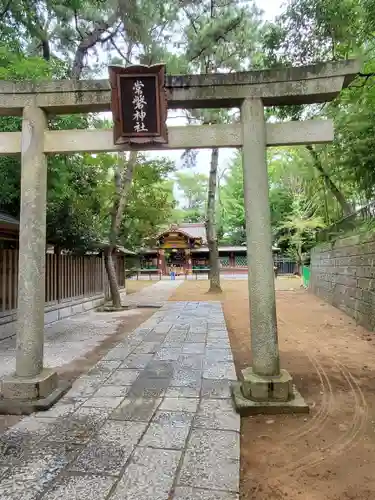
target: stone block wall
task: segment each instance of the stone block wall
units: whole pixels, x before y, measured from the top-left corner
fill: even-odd
[[[344,238],[328,243],[321,244],[314,248],[311,254],[311,268],[310,291],[355,319],[357,323],[371,330],[375,330],[375,234],[364,234]]]

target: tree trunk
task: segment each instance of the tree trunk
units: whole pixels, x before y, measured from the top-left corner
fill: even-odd
[[[108,20],[99,22],[91,32],[87,34],[85,38],[81,40],[77,48],[74,59],[71,72],[71,79],[79,80],[84,67],[84,61],[87,54],[90,48],[94,47],[97,43],[101,41],[101,36],[110,28],[114,25],[118,18],[118,11],[116,10]],[[114,36],[114,33],[111,35]]]
[[[113,254],[117,244],[123,214],[128,198],[128,194],[130,189],[137,160],[137,151],[132,151],[127,162],[124,154],[119,155],[119,160],[114,177],[115,187],[115,193],[113,205],[111,212],[111,224],[109,238],[109,245],[105,251],[105,266],[108,278],[112,303],[115,308],[121,308],[121,301],[114,261]]]
[[[315,167],[323,178],[326,186],[332,193],[341,207],[344,217],[350,215],[352,212],[352,208],[350,204],[346,201],[345,197],[332,180],[329,175],[325,170],[315,149],[310,145],[306,146],[312,157],[313,161]]]
[[[121,298],[118,285],[117,279],[117,275],[114,261],[113,257],[113,253],[115,249],[111,246],[110,246],[105,249],[104,254],[104,261],[108,279],[110,291],[110,294],[113,306],[116,309],[121,309]]]
[[[50,61],[51,54],[50,51],[50,47],[49,42],[47,38],[41,40],[43,56],[43,59],[47,61]]]
[[[210,270],[209,274],[210,284],[209,292],[221,292],[222,290],[220,284],[220,276],[219,257],[216,224],[216,211],[215,203],[216,193],[217,175],[219,151],[217,148],[212,149],[208,191],[207,215],[206,222],[206,232],[209,251],[209,262]]]

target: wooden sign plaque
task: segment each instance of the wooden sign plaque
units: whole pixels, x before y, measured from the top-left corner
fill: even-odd
[[[109,66],[109,76],[111,88],[111,107],[114,124],[114,143],[118,145],[123,144],[150,144],[159,145],[168,143],[168,138],[166,122],[167,116],[167,104],[165,88],[165,64],[158,64],[150,66],[137,65],[125,68],[116,66]]]

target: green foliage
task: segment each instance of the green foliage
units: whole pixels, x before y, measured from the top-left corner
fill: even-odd
[[[229,166],[229,170],[225,177],[225,182],[221,189],[222,221],[225,240],[230,243],[236,245],[240,245],[246,241],[245,222],[244,193],[242,165],[242,157],[240,152],[238,152]],[[283,156],[288,150],[276,149],[270,150],[268,163],[269,167],[269,174],[271,222],[273,229],[277,228],[282,220],[291,212],[291,206],[293,199],[293,182],[290,178],[288,161]]]
[[[208,182],[207,175],[180,171],[175,173],[175,177],[178,189],[182,192],[183,198],[181,205],[181,216],[180,221],[189,222],[203,222],[205,218],[205,208],[207,196]]]
[[[363,2],[356,0],[292,0],[274,24],[269,24],[265,31],[264,40],[267,64],[309,64],[326,60],[345,59],[358,52],[363,41],[364,31]]]
[[[365,83],[360,80],[343,92],[339,101],[328,110],[335,122],[336,134],[333,146],[329,151],[329,161],[347,182],[356,188],[359,197],[358,201],[361,205],[366,200],[372,200],[374,196],[375,176],[374,166],[375,162],[375,88],[372,81]],[[365,65],[365,73],[371,73],[375,71],[375,63],[371,61]]]
[[[26,57],[19,51],[12,52],[2,45],[0,47],[0,79],[20,81],[21,80],[37,80],[51,77],[51,70],[48,63],[37,57]],[[2,187],[0,197],[0,210],[5,211],[13,215],[18,216],[20,199],[20,160],[16,157],[0,157],[0,182]],[[21,119],[17,117],[0,117],[0,131],[13,132],[21,130]]]
[[[290,107],[268,110],[269,115],[276,115],[281,119],[299,119],[312,116],[333,118],[335,129],[335,137],[333,145],[310,148],[308,155],[302,154],[303,165],[307,165],[314,177],[309,180],[310,189],[304,191],[305,199],[313,202],[317,213],[328,225],[340,219],[349,212],[373,200],[375,179],[374,171],[375,153],[374,133],[375,111],[374,75],[375,71],[374,59],[375,3],[369,0],[291,0],[275,23],[268,24],[263,40],[266,63],[271,66],[296,65],[361,56],[364,62],[361,74],[335,101],[323,107]]]
[[[279,238],[280,243],[283,240],[288,242],[288,247],[287,252],[297,263],[299,267],[303,264],[305,253],[312,247],[315,241],[315,235],[318,229],[324,227],[325,225],[321,217],[317,216],[312,203],[307,202],[301,197],[297,196],[292,203],[291,212],[278,226],[279,233],[283,234]]]
[[[168,179],[168,175],[174,172],[174,164],[166,159],[148,160],[143,157],[134,175],[127,207],[123,218],[120,237],[121,244],[128,248],[136,249],[150,242],[160,231],[165,224],[172,219],[175,202],[173,195],[173,183]]]

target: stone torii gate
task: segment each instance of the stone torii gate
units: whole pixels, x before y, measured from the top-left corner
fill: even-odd
[[[232,125],[169,127],[169,144],[149,149],[173,149],[227,147],[242,147],[248,254],[251,343],[253,366],[243,371],[244,381],[232,390],[239,411],[306,411],[306,405],[294,392],[290,375],[280,368],[277,330],[266,153],[266,146],[327,143],[333,140],[333,124],[328,120],[318,120],[272,124],[265,123],[263,106],[321,103],[331,100],[354,79],[360,68],[356,60],[305,67],[237,73],[183,76],[168,76],[165,83],[169,108],[226,108],[239,107],[241,111],[241,123]],[[2,380],[0,413],[25,413],[50,407],[67,389],[60,385],[56,372],[43,366],[45,277],[47,155],[58,153],[120,151],[127,147],[114,145],[112,130],[72,130],[48,131],[47,116],[53,114],[101,112],[110,110],[111,94],[109,82],[105,81],[54,81],[34,84],[29,82],[16,83],[0,82],[0,116],[23,116],[22,132],[0,133],[0,155],[22,154],[21,189],[16,366],[15,374]],[[140,145],[136,149],[143,150],[148,148]]]

